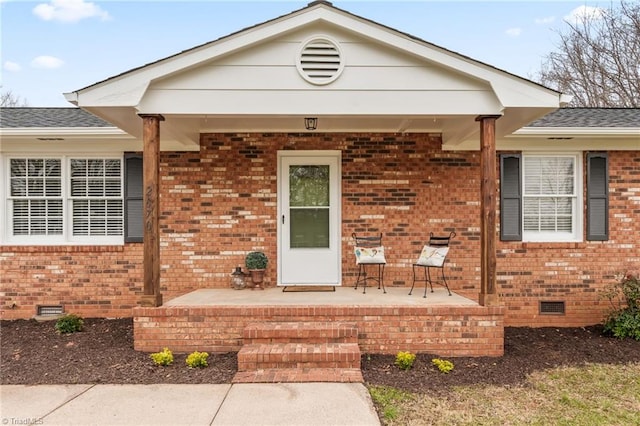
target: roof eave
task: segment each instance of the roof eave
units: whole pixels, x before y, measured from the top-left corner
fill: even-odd
[[[26,128],[4,128],[0,129],[0,136],[11,137],[61,137],[65,136],[72,137],[94,137],[98,138],[103,137],[132,137],[118,127],[85,127],[79,128],[75,127],[71,128],[65,127],[28,127]]]
[[[632,136],[637,135],[640,139],[640,127],[524,127],[514,132],[511,136],[520,137],[538,137],[559,136],[557,135],[566,136]]]

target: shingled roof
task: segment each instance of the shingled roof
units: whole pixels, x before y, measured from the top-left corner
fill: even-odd
[[[20,107],[16,108],[0,108],[0,128],[62,128],[115,127],[109,123],[80,108],[67,107]],[[602,127],[620,128],[631,127],[640,127],[640,108],[561,108],[531,123],[527,127],[571,127],[575,128]]]
[[[640,128],[640,108],[561,108],[531,123],[527,127],[561,127],[584,128],[595,127],[604,128],[608,127],[615,128],[636,127]]]
[[[114,127],[113,125],[80,108],[68,107],[14,107],[10,108],[0,108],[0,128],[97,128]]]

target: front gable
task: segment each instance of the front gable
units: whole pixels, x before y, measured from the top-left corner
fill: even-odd
[[[313,115],[384,116],[477,114],[483,111],[494,113],[502,108],[489,83],[387,46],[381,46],[361,36],[325,22],[319,22],[313,25],[206,63],[197,67],[151,82],[138,107],[147,112],[161,112],[165,115],[178,114],[241,115],[299,116],[301,112]],[[339,61],[344,68],[330,84],[316,84],[308,81],[297,66],[302,48],[315,39],[328,39],[340,50]]]
[[[561,94],[487,65],[334,7],[329,2],[313,2],[306,8],[120,75],[66,95],[68,100],[115,124],[136,137],[142,136],[138,114],[164,114],[163,143],[168,140],[180,141],[186,149],[197,149],[199,134],[204,131],[303,131],[303,117],[318,117],[321,131],[441,132],[446,145],[453,146],[466,140],[477,140],[477,124],[473,121],[477,115],[502,115],[495,132],[505,135],[557,108],[561,101]],[[341,75],[330,84],[322,85],[313,84],[301,77],[296,66],[297,57],[305,42],[315,37],[326,37],[337,45],[344,68]]]

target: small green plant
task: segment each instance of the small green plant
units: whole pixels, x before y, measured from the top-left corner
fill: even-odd
[[[153,360],[156,365],[167,366],[172,364],[174,360],[172,352],[167,348],[165,347],[162,351],[155,353],[150,354],[151,359]]]
[[[402,411],[403,406],[414,399],[413,395],[409,393],[392,387],[380,386],[373,386],[368,389],[374,402],[379,408],[380,413],[385,420],[390,421],[398,418]]]
[[[608,288],[604,293],[604,297],[609,300],[613,308],[605,320],[604,325],[604,332],[621,339],[628,337],[640,341],[640,273],[627,272],[619,278],[617,282]]]
[[[437,358],[433,358],[435,359],[432,359],[432,364],[436,366],[441,372],[446,374],[450,372],[450,371],[454,369],[454,364],[450,361]]]
[[[188,355],[186,359],[186,364],[191,368],[203,368],[208,366],[207,359],[209,355],[207,352],[200,352],[196,351]]]
[[[66,314],[58,319],[55,325],[55,329],[58,333],[63,334],[69,334],[77,332],[82,331],[84,325],[84,321],[79,315],[73,314]]]
[[[411,369],[416,358],[416,355],[410,352],[400,351],[397,355],[395,361],[395,365],[399,367],[400,369],[405,370]]]
[[[248,270],[266,269],[268,263],[268,259],[266,255],[262,252],[258,251],[254,251],[247,254],[245,260],[245,264]]]

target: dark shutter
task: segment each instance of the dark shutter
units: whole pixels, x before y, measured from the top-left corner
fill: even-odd
[[[125,218],[125,242],[143,242],[143,167],[142,156],[138,154],[125,154],[125,208],[124,212]]]
[[[521,154],[500,154],[500,237],[502,241],[522,241],[522,199],[521,168]]]
[[[587,153],[587,240],[594,241],[607,241],[609,236],[608,215],[609,202],[608,197],[608,162],[607,153]]]

